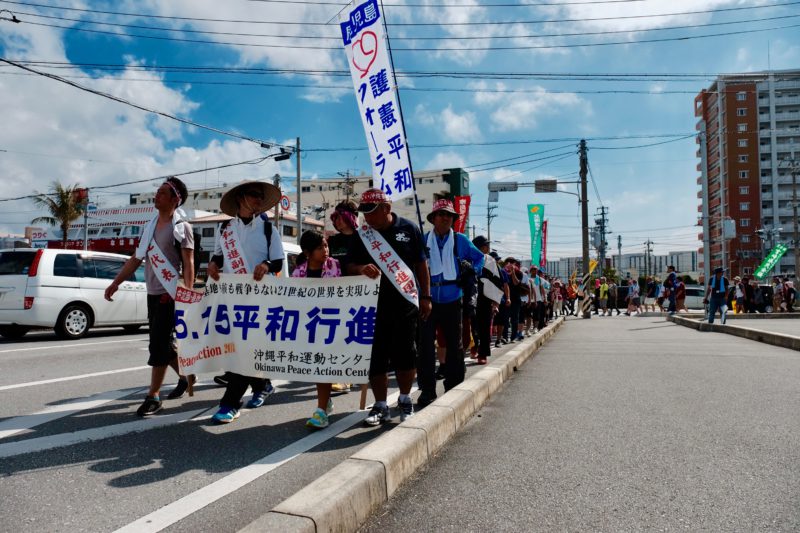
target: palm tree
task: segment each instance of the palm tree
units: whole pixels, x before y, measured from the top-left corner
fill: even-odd
[[[53,226],[58,226],[62,231],[62,247],[66,248],[69,227],[74,221],[82,216],[84,207],[80,200],[79,193],[80,187],[76,185],[64,187],[57,181],[51,184],[51,193],[47,194],[38,193],[33,199],[35,205],[45,208],[51,215],[34,218],[31,223],[36,224],[44,223]]]

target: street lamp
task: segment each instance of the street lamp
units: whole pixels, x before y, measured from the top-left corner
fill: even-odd
[[[299,245],[302,232],[302,222],[303,218],[302,209],[301,165],[301,148],[300,137],[297,137],[295,147],[285,146],[279,146],[275,144],[261,143],[261,148],[268,148],[279,147],[279,152],[271,157],[277,162],[286,161],[294,154],[296,157],[296,188],[297,234],[297,242]]]

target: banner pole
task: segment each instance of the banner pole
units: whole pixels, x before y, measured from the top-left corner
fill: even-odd
[[[420,230],[421,233],[424,233],[423,226],[423,220],[421,214],[416,185],[416,180],[409,148],[409,142],[406,130],[399,89],[390,41],[389,35],[385,8],[382,0],[380,0],[380,6],[382,14],[385,35],[389,60],[392,71],[395,92],[397,97],[398,110],[401,118],[403,136],[406,142],[405,147],[410,171],[412,178],[412,186],[414,193],[414,197]]]

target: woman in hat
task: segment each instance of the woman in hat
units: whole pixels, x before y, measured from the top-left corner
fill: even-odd
[[[220,209],[233,219],[221,225],[215,249],[208,266],[209,277],[218,281],[220,272],[227,273],[247,272],[258,282],[266,275],[280,272],[283,264],[284,252],[279,233],[269,221],[265,212],[276,205],[280,198],[280,189],[266,182],[247,181],[236,186],[224,194],[220,202]],[[224,424],[232,422],[239,417],[243,397],[249,386],[254,392],[246,407],[252,409],[260,407],[274,390],[269,379],[251,377],[228,372],[223,376],[214,377],[215,382],[225,384],[226,390],[220,402],[220,410],[211,418],[217,423]],[[236,248],[243,261],[229,260],[226,253],[229,237],[233,234],[236,238]]]

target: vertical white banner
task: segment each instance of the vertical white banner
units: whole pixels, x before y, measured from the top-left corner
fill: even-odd
[[[394,76],[389,57],[381,13],[377,0],[368,0],[351,11],[347,21],[340,23],[343,41],[347,56],[360,113],[371,155],[374,186],[382,189],[393,202],[414,194],[411,169],[394,80]]]

